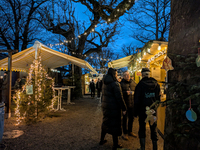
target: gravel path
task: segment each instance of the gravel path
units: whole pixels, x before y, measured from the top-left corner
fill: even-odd
[[[26,125],[20,125],[16,126],[14,117],[8,118],[10,119],[5,119],[4,130],[4,134],[3,139],[1,143],[6,146],[5,150],[111,150],[112,146],[112,136],[107,134],[105,138],[109,141],[107,143],[101,146],[98,145],[100,137],[101,129],[102,118],[101,105],[97,99],[92,99],[88,95],[78,100],[74,100],[75,104],[73,105],[61,105],[67,111],[60,111],[55,113],[60,115],[57,117],[47,117],[40,122],[36,124],[28,126]],[[123,146],[125,148],[132,150],[136,150],[139,146],[139,138],[130,137],[128,142],[120,138],[119,141]],[[152,146],[149,131],[150,133],[149,127],[147,127],[146,150],[152,150]],[[16,138],[9,137],[10,133],[16,130],[21,130],[22,135]],[[134,122],[133,130],[134,134],[138,132],[138,119],[136,118]],[[163,150],[163,141],[161,137],[159,137],[158,146],[158,150]]]

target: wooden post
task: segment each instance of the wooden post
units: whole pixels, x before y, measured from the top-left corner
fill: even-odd
[[[8,54],[8,76],[7,74],[8,82],[7,89],[8,89],[6,93],[5,108],[6,118],[10,118],[11,116],[11,108],[10,110],[11,102],[11,94],[12,78],[12,53],[14,52],[18,52],[18,50],[0,50],[0,53],[7,52]]]
[[[11,116],[11,108],[10,110],[11,104],[11,93],[12,79],[12,52],[9,52],[8,55],[8,80],[7,89],[8,89],[6,94],[7,94],[6,98],[7,97],[6,101],[8,102],[4,103],[7,105],[5,105],[6,107],[6,115],[7,113],[6,118],[10,118]]]
[[[74,85],[74,64],[72,64],[72,85]]]

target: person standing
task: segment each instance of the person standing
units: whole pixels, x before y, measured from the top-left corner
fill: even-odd
[[[21,80],[21,87],[23,87],[25,85],[26,81],[26,77],[24,75]]]
[[[137,116],[139,116],[139,132],[138,132],[140,140],[140,146],[141,146],[139,150],[145,150],[145,144],[146,130],[146,126],[145,119],[147,118],[146,111],[146,107],[148,106],[150,107],[154,102],[158,100],[160,101],[160,86],[154,78],[150,77],[150,70],[147,68],[142,68],[141,74],[142,72],[142,77],[141,81],[137,84],[135,91],[134,98],[134,107],[135,111],[134,115]],[[151,133],[151,137],[153,145],[153,150],[157,150],[157,137],[156,128],[157,126],[156,121],[152,126],[149,122]]]
[[[3,82],[2,87],[2,101],[0,102],[7,103],[8,95],[7,96],[8,84],[8,72],[4,72]]]
[[[93,78],[92,81],[90,83],[91,97],[94,98],[95,96],[95,84]]]
[[[96,84],[97,94],[97,98],[100,98],[100,94],[102,90],[102,79],[101,81],[98,77],[98,80]]]
[[[130,80],[130,75],[128,71],[125,71],[123,74],[123,78],[121,82],[120,82],[124,99],[125,102],[127,107],[127,112],[124,116],[123,114],[123,134],[122,138],[126,140],[128,140],[128,135],[130,136],[137,137],[137,135],[132,132],[134,117],[133,115],[134,111],[134,93],[136,85],[135,81],[131,79]],[[127,125],[127,121],[128,123],[128,128]]]
[[[109,68],[108,72],[103,79],[102,96],[102,104],[103,116],[103,120],[101,130],[101,136],[100,143],[98,144],[102,145],[107,142],[104,138],[105,138],[106,133],[111,134],[113,139],[113,145],[112,149],[115,150],[118,148],[122,148],[122,144],[121,146],[118,142],[118,136],[121,136],[122,132],[121,119],[121,110],[124,115],[126,112],[126,105],[124,101],[123,96],[119,82],[117,80],[117,70],[112,68]]]
[[[21,88],[21,80],[22,79],[18,78],[15,83],[14,87],[12,88],[16,89],[16,90]]]

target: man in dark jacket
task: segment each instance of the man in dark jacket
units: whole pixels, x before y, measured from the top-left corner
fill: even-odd
[[[94,98],[95,96],[95,84],[93,78],[92,81],[91,81],[89,86],[91,91],[91,97]]]
[[[100,94],[102,90],[102,79],[101,81],[98,77],[98,80],[96,84],[97,94],[97,98],[100,98]]]
[[[123,99],[123,95],[121,89],[121,87],[117,80],[117,72],[115,69],[109,68],[107,75],[105,75],[103,79],[102,96],[102,102],[103,118],[101,136],[100,143],[98,144],[102,145],[107,142],[104,138],[105,138],[106,133],[111,134],[113,138],[113,150],[115,150],[122,147],[119,143],[118,145],[118,136],[121,136],[122,132],[121,119],[121,112],[122,110],[124,115],[126,112],[126,107],[125,103]]]
[[[142,73],[142,77],[141,81],[137,84],[135,91],[134,100],[134,107],[135,111],[134,115],[137,116],[138,114],[139,118],[139,132],[140,144],[141,146],[140,150],[145,150],[146,125],[145,120],[147,116],[146,113],[146,107],[148,106],[150,107],[154,102],[158,100],[160,101],[160,87],[156,80],[154,78],[150,77],[150,70],[147,68],[143,68],[141,72]],[[156,128],[157,124],[155,122],[152,126],[150,123],[151,137],[153,145],[153,150],[157,150],[157,137]]]
[[[131,78],[130,80],[130,75],[128,71],[125,71],[123,74],[123,78],[121,82],[120,82],[122,90],[124,100],[126,104],[127,108],[127,112],[124,116],[123,114],[123,139],[128,140],[128,135],[130,136],[137,137],[136,134],[132,133],[133,123],[133,114],[134,110],[133,112],[134,102],[134,93],[136,85],[136,84]],[[127,127],[127,120],[128,122],[128,130]]]

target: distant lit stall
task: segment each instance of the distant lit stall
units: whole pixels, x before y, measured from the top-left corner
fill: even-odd
[[[164,69],[162,69],[163,62],[164,60],[167,56],[167,52],[168,42],[158,41],[149,41],[149,42],[145,44],[145,45],[141,50],[141,52],[136,54],[134,57],[134,62],[133,60],[129,69],[131,72],[134,72],[136,84],[137,83],[140,81],[141,77],[141,69],[144,67],[148,67],[150,70],[150,76],[156,79],[160,85],[161,89],[161,101],[165,101],[166,99],[165,87],[167,79],[167,71]],[[159,106],[157,110],[157,127],[161,135],[164,135],[165,117],[165,106]]]
[[[166,100],[165,87],[165,83],[167,80],[167,72],[164,68],[163,70],[162,67],[164,59],[166,59],[167,55],[168,42],[160,41],[149,41],[149,42],[145,44],[143,48],[141,48],[141,51],[133,55],[128,56],[124,58],[109,62],[110,67],[116,68],[116,69],[124,67],[128,67],[130,74],[134,76],[134,79],[137,84],[142,78],[141,73],[141,69],[147,66],[150,70],[150,76],[156,79],[160,85],[161,89],[161,101],[165,101]],[[165,107],[161,106],[159,106],[157,110],[157,125],[160,135],[164,135],[165,115]]]

